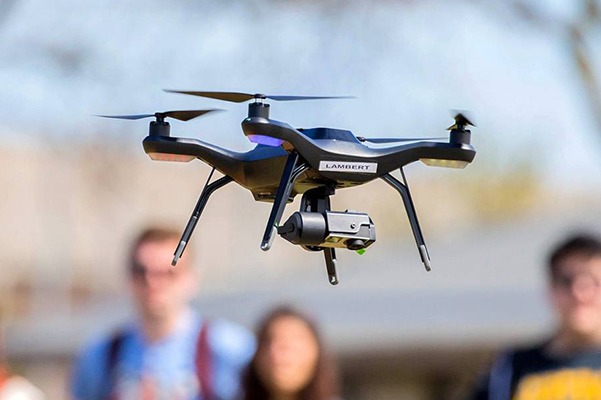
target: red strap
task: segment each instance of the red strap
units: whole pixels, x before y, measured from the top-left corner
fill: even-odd
[[[2,388],[10,376],[7,370],[1,365],[0,366],[0,389]]]
[[[203,322],[196,348],[196,369],[198,380],[200,384],[201,394],[203,400],[213,400],[212,379],[211,356],[211,352],[208,339],[209,323]]]

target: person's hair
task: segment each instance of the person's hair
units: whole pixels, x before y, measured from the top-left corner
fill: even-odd
[[[549,255],[547,264],[548,268],[548,272],[551,278],[556,277],[559,272],[560,264],[566,259],[573,256],[580,256],[589,259],[595,257],[601,257],[601,241],[597,236],[587,233],[578,233],[570,236],[553,248]]]
[[[137,266],[136,253],[140,246],[147,243],[160,243],[173,240],[179,241],[181,234],[182,233],[173,228],[157,226],[152,226],[144,229],[135,237],[131,244],[128,259],[128,269],[131,273]],[[189,252],[189,247],[185,250]]]
[[[256,352],[245,372],[243,379],[244,400],[268,400],[270,397],[268,389],[258,375],[257,366],[258,358],[266,349],[269,338],[269,331],[274,322],[283,317],[290,317],[298,319],[306,323],[315,338],[318,348],[318,358],[314,372],[309,382],[299,393],[299,400],[329,400],[335,397],[338,393],[337,371],[332,358],[326,352],[316,324],[312,319],[302,312],[291,306],[281,306],[274,309],[263,318],[257,331],[257,337],[258,343]]]

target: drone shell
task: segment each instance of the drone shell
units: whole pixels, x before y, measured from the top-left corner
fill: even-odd
[[[328,128],[318,128],[298,130],[283,122],[259,117],[250,117],[242,121],[242,128],[246,136],[255,135],[270,136],[284,141],[281,147],[274,147],[259,145],[247,152],[234,152],[197,139],[153,135],[146,138],[143,143],[146,153],[159,153],[176,154],[193,156],[213,166],[222,173],[231,177],[239,184],[252,192],[256,201],[273,201],[279,185],[281,174],[289,151],[297,151],[311,167],[298,178],[291,192],[291,198],[310,189],[328,184],[338,188],[350,187],[366,183],[403,166],[423,158],[456,160],[470,163],[477,152],[470,144],[460,143],[447,143],[423,141],[383,148],[373,148],[363,145],[350,131]],[[324,170],[323,162],[340,163],[349,163],[357,165],[375,165],[376,169],[369,172],[352,171],[337,172]]]

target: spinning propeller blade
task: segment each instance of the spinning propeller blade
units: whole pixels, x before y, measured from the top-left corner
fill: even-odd
[[[161,112],[157,112],[153,114],[125,115],[96,115],[99,117],[120,119],[135,120],[152,117],[161,118],[165,118],[170,117],[182,121],[188,121],[195,118],[199,117],[205,114],[223,110],[217,109],[206,109],[204,110],[180,110]]]
[[[308,100],[331,99],[345,99],[354,98],[354,96],[305,96],[283,95],[267,95],[266,97],[273,100],[280,101],[285,101]]]
[[[463,129],[467,126],[477,126],[474,124],[466,117],[465,112],[457,112],[454,117],[455,122],[456,123],[447,128],[447,130],[459,129]]]
[[[203,97],[226,101],[238,103],[244,102],[253,99],[269,99],[277,101],[315,100],[320,99],[335,99],[354,98],[351,96],[302,96],[280,95],[269,95],[257,93],[257,94],[234,92],[224,92],[202,91],[191,91],[169,90],[165,89],[166,92],[173,93],[185,94]]]
[[[155,114],[141,114],[137,115],[96,115],[97,117],[108,118],[119,119],[136,120],[155,116]]]

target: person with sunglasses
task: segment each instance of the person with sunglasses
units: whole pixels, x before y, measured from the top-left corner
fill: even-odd
[[[198,278],[193,268],[189,252],[182,257],[175,268],[170,264],[180,235],[177,231],[154,226],[141,232],[131,247],[128,270],[128,285],[135,306],[136,316],[126,325],[111,335],[91,344],[80,355],[74,367],[71,382],[71,394],[73,399],[81,400],[162,399],[187,400],[229,400],[239,397],[240,375],[255,351],[255,341],[253,335],[242,327],[223,320],[205,320],[190,308],[190,302],[198,289]]]

